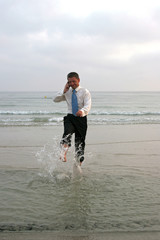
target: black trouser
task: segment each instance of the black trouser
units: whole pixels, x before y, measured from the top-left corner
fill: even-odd
[[[66,144],[69,146],[71,146],[71,138],[73,133],[75,133],[75,149],[76,155],[79,159],[81,163],[84,159],[85,140],[87,129],[87,117],[79,117],[75,116],[72,114],[68,114],[68,115],[64,117],[64,133],[61,142],[61,144]]]

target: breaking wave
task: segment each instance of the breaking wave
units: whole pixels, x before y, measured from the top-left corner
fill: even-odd
[[[97,115],[101,116],[105,115],[116,116],[152,116],[160,116],[160,111],[126,111],[92,111],[91,110],[90,115]],[[8,111],[0,111],[0,115],[57,115],[55,116],[59,115],[62,116],[68,113],[65,111],[20,111],[14,110],[10,111],[6,110]]]

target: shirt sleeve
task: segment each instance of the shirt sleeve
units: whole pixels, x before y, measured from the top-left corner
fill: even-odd
[[[53,99],[54,102],[58,102],[65,101],[66,100],[65,95],[64,93],[60,92],[57,93],[57,94]]]
[[[83,116],[89,115],[88,114],[91,108],[91,95],[89,91],[87,89],[84,97],[84,105],[82,109],[80,110],[83,112]]]

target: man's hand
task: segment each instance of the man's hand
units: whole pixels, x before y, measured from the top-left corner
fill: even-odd
[[[69,90],[69,86],[70,87],[68,83],[65,84],[67,85],[65,85],[63,93],[65,93]]]
[[[83,113],[80,109],[76,114],[76,116],[81,117],[83,117]]]

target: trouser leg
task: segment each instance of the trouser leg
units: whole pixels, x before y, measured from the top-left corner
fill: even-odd
[[[72,123],[70,119],[69,115],[68,115],[64,117],[64,122],[63,120],[64,126],[64,131],[61,142],[60,143],[64,145],[64,144],[68,145],[69,148],[71,145],[71,139],[72,135],[75,131],[74,125]]]
[[[70,147],[71,145],[71,138],[73,133],[75,133],[75,148],[76,158],[77,156],[80,162],[84,161],[84,154],[85,144],[85,140],[87,129],[87,118],[85,117],[77,117],[71,114],[68,114],[68,115],[64,117],[64,133],[61,142],[61,144],[65,144]]]
[[[77,125],[78,127],[76,128],[75,135],[75,148],[76,156],[80,162],[83,162],[84,160],[84,155],[85,145],[85,141],[87,130],[87,118],[85,117],[80,117],[82,118],[77,118]]]
[[[83,162],[84,161],[84,157],[85,143],[85,138],[84,140],[81,136],[77,136],[76,132],[75,135],[75,150],[76,156],[80,162]]]

